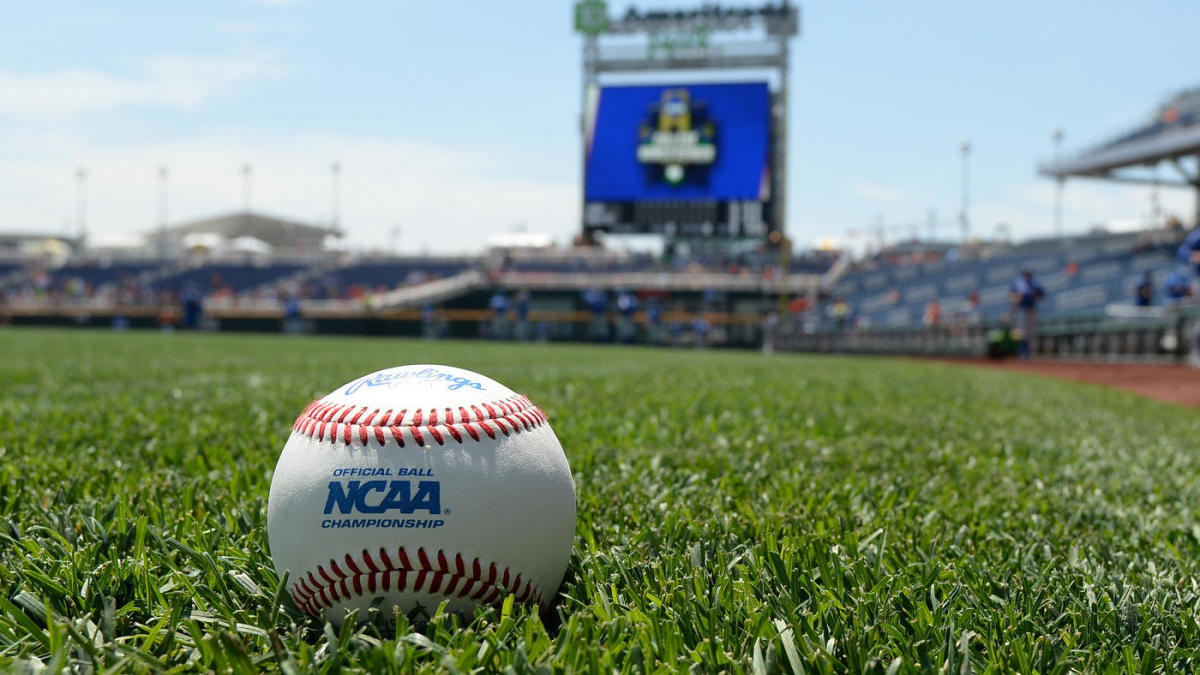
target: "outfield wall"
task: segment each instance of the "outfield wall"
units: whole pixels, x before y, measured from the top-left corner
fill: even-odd
[[[1194,325],[1200,310],[1190,308],[1171,317],[1154,319],[1114,320],[1102,315],[1047,320],[1042,322],[1032,342],[1032,350],[1038,357],[1091,360],[1125,359],[1172,362],[1185,359],[1195,343]],[[999,324],[975,324],[977,325],[855,330],[811,333],[782,333],[772,342],[775,349],[806,352],[980,357],[989,356],[989,342],[1003,326]]]
[[[439,310],[427,318],[420,310],[346,309],[306,310],[299,320],[289,322],[281,308],[252,308],[226,307],[206,310],[204,329],[212,331],[418,337],[436,338],[647,343],[680,346],[702,344],[715,347],[758,348],[762,343],[760,320],[756,315],[721,312],[664,311],[659,322],[651,322],[643,310],[636,313],[626,321],[617,312],[610,312],[599,322],[591,312],[571,310],[558,311],[532,310],[527,321],[521,323],[511,311],[499,322],[490,310],[464,308]],[[174,306],[46,307],[0,307],[0,325],[140,329],[174,328],[178,323],[178,311]],[[709,328],[704,336],[697,335],[693,323],[701,317]]]
[[[470,308],[441,309],[428,316],[417,310],[374,309],[344,306],[306,309],[299,320],[288,321],[280,307],[215,307],[206,312],[204,329],[214,331],[543,341],[620,342],[674,346],[704,346],[823,353],[876,354],[981,357],[989,355],[989,339],[1001,327],[997,324],[811,331],[785,325],[766,332],[758,314],[714,311],[666,311],[656,324],[641,310],[627,319],[612,311],[600,319],[590,312],[574,310],[532,310],[527,321],[518,321],[513,311],[498,320],[492,311]],[[1114,319],[1101,315],[1043,320],[1033,342],[1034,353],[1043,357],[1092,360],[1119,359],[1174,361],[1185,359],[1195,341],[1193,330],[1200,308],[1192,307],[1166,318]],[[159,329],[179,323],[175,306],[51,306],[0,306],[0,325],[148,329]],[[696,321],[702,319],[707,327],[703,334],[697,331]]]

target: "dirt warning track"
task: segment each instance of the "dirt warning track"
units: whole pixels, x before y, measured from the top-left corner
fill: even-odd
[[[995,368],[1087,382],[1123,389],[1154,399],[1188,406],[1200,409],[1200,369],[1182,365],[1114,364],[1102,363],[1069,363],[1050,361],[1019,361],[1015,360],[995,361],[980,359],[954,361],[982,367]]]

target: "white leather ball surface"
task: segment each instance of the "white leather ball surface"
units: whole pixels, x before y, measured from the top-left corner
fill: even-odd
[[[553,599],[567,566],[575,525],[574,487],[566,457],[544,414],[529,399],[480,374],[442,365],[410,365],[379,371],[352,381],[310,405],[297,420],[273,474],[268,503],[268,539],[277,571],[290,573],[287,590],[302,611],[341,624],[347,609],[358,608],[360,620],[371,603],[382,597],[381,611],[390,616],[393,606],[408,614],[419,607],[430,613],[447,598],[451,610],[471,611],[475,605],[502,602],[507,594],[545,606]]]

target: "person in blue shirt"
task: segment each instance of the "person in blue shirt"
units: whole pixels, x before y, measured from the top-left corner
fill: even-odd
[[[1141,307],[1148,307],[1153,305],[1154,292],[1153,279],[1153,273],[1149,270],[1144,273],[1143,279],[1136,288],[1135,295],[1135,305]]]
[[[202,327],[203,321],[203,293],[195,282],[190,281],[185,283],[180,293],[183,317],[182,326],[189,329],[198,329]]]
[[[432,339],[436,338],[438,333],[437,320],[438,319],[436,309],[432,303],[427,302],[421,306],[422,335],[426,339]]]
[[[1163,336],[1162,345],[1163,349],[1172,353],[1176,352],[1180,343],[1180,334],[1182,326],[1178,320],[1182,305],[1192,293],[1190,275],[1186,267],[1179,266],[1169,272],[1164,282],[1165,299],[1164,303],[1168,328]]]
[[[1193,274],[1200,275],[1200,224],[1187,235],[1177,251],[1178,258],[1192,268]],[[1196,337],[1192,349],[1191,361],[1194,366],[1200,367],[1200,319],[1194,331]],[[1190,295],[1190,285],[1186,295]],[[1182,296],[1178,302],[1182,302]]]
[[[497,291],[490,300],[489,307],[493,313],[491,331],[493,339],[503,339],[507,337],[508,327],[508,313],[510,305],[509,298],[505,295],[503,291]]]
[[[634,321],[634,316],[638,308],[638,301],[636,296],[629,292],[622,290],[617,295],[616,304],[620,319],[618,326],[618,341],[631,344],[636,336],[636,325]]]
[[[1018,314],[1018,323],[1022,334],[1018,343],[1018,355],[1022,358],[1028,358],[1031,353],[1031,346],[1036,329],[1037,321],[1037,305],[1045,296],[1044,289],[1034,276],[1033,270],[1026,266],[1021,268],[1021,273],[1013,282],[1011,290],[1012,313]]]
[[[490,309],[498,316],[507,312],[510,304],[508,297],[501,291],[497,291],[490,300],[489,305]]]
[[[651,297],[647,303],[645,316],[648,335],[650,342],[656,344],[663,341],[661,321],[662,321],[662,305],[659,297]]]
[[[517,320],[514,333],[517,340],[524,341],[530,339],[530,330],[529,317],[531,301],[530,293],[526,290],[523,290],[518,294],[515,305],[516,317]]]
[[[582,297],[584,304],[593,316],[589,328],[589,336],[592,341],[603,342],[608,340],[609,331],[607,315],[608,307],[608,296],[604,290],[597,288],[591,288],[582,292]]]
[[[707,347],[711,325],[703,313],[699,313],[694,318],[692,322],[692,329],[696,347]]]
[[[303,329],[302,308],[301,301],[297,293],[290,293],[287,298],[284,307],[284,316],[283,329],[285,333],[292,334],[296,334],[301,333]]]
[[[1178,258],[1185,263],[1191,266],[1193,270],[1196,274],[1200,275],[1200,227],[1197,227],[1188,234],[1180,245],[1177,252]]]
[[[1181,268],[1172,270],[1165,279],[1164,286],[1168,306],[1173,306],[1177,307],[1186,298],[1191,295],[1190,280],[1185,269]]]

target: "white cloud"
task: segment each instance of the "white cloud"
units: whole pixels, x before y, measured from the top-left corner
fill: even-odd
[[[253,210],[311,222],[328,222],[330,209],[329,161],[341,162],[341,221],[353,248],[383,250],[390,248],[390,230],[400,224],[402,250],[414,253],[426,248],[439,252],[481,251],[488,236],[523,221],[531,232],[545,233],[564,243],[578,229],[579,187],[574,174],[546,181],[513,178],[512,157],[395,139],[335,137],[301,137],[242,141],[201,139],[120,147],[90,146],[77,139],[56,137],[40,151],[23,143],[21,156],[0,156],[0,231],[73,232],[75,220],[74,167],[79,164],[88,167],[88,231],[94,233],[147,232],[155,227],[157,214],[156,167],[165,163],[170,169],[170,221],[175,222],[241,209],[240,165],[246,160],[253,165]],[[8,142],[0,135],[0,147]]]
[[[873,183],[865,182],[858,182],[851,186],[852,193],[857,196],[875,203],[892,203],[898,201],[903,197],[900,191],[890,187]]]
[[[1127,226],[1132,219],[1148,224],[1152,213],[1151,187],[1126,185],[1096,180],[1067,181],[1063,197],[1063,229],[1067,232],[1082,232],[1095,225],[1113,224]],[[1000,196],[987,199],[972,207],[971,217],[974,235],[993,236],[996,223],[1008,223],[1011,227],[1013,236],[1019,239],[1052,234],[1055,185],[1051,179],[1014,185],[1004,190]],[[1160,187],[1158,197],[1162,214],[1174,214],[1190,222],[1195,195],[1190,189]]]
[[[205,56],[162,56],[149,59],[137,76],[124,76],[81,68],[38,74],[22,74],[0,71],[0,116],[33,118],[62,117],[80,113],[136,105],[162,105],[180,108],[193,108],[254,81],[281,76],[284,70],[274,56],[266,53],[248,53],[235,57]]]
[[[251,35],[258,32],[258,27],[253,23],[241,21],[227,21],[216,23],[213,28],[218,34],[237,36],[244,36]]]

